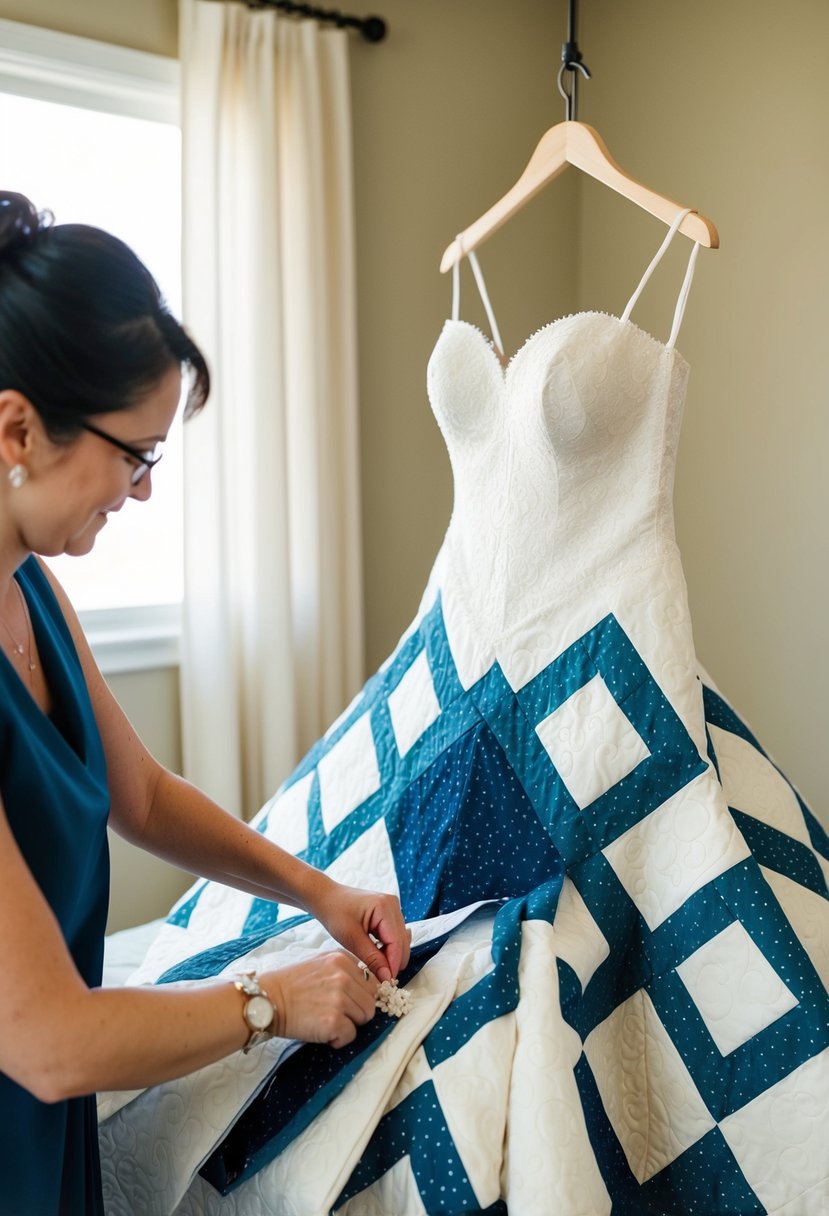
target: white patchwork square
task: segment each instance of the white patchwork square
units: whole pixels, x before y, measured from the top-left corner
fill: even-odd
[[[441,712],[425,650],[423,650],[407,670],[396,687],[388,696],[388,704],[395,738],[400,755],[404,757],[425,731],[437,718]]]
[[[326,869],[326,873],[336,881],[348,886],[358,886],[399,896],[399,887],[391,844],[385,820],[379,819],[342,852]]]
[[[584,990],[598,967],[608,957],[609,947],[608,943],[572,880],[566,876],[560,895],[553,925],[556,954],[573,968]]]
[[[407,1099],[421,1084],[431,1081],[432,1077],[432,1071],[422,1046],[416,1049],[410,1058],[388,1101],[385,1111],[390,1111]]]
[[[676,969],[722,1055],[726,1056],[794,1007],[798,1002],[740,922],[735,921],[699,948]]]
[[[265,836],[280,847],[295,855],[307,849],[309,835],[307,807],[314,776],[313,770],[275,797],[269,809]]]
[[[343,850],[327,868],[326,873],[336,881],[345,885],[365,887],[399,896],[399,887],[390,840],[384,820],[380,819],[360,835],[353,843]],[[279,904],[278,922],[304,913],[305,909],[287,904]]]
[[[747,1181],[766,1211],[778,1213],[785,1211],[793,1216],[819,1216],[825,1209],[820,1206],[821,1199],[829,1199],[829,1151],[826,1132],[829,1125],[829,1053],[829,1048],[798,1067],[776,1084],[721,1121],[720,1129]],[[820,1196],[821,1183],[826,1188]]]
[[[816,859],[822,870],[825,882],[829,887],[829,861],[820,854],[816,854]]]
[[[824,897],[777,872],[761,867],[761,872],[771,888],[825,987],[829,990],[829,928],[827,924],[827,902]]]
[[[513,1017],[498,1017],[485,1024],[457,1051],[433,1067],[433,1082],[454,1146],[474,1186],[477,1201],[483,1209],[496,1202],[500,1195],[500,1173],[506,1133],[511,1068],[515,1050],[515,1022]]]
[[[384,1216],[388,1213],[404,1212],[413,1216],[428,1216],[412,1166],[410,1156],[406,1154],[364,1191],[358,1193],[337,1211],[336,1216]]]
[[[337,732],[340,726],[352,715],[358,704],[364,696],[364,689],[360,689],[353,697],[349,703],[329,726],[324,733],[322,738],[327,739]]]
[[[194,954],[200,949],[215,945],[217,928],[221,926],[222,937],[229,940],[241,935],[253,901],[253,895],[212,880],[205,885],[190,915],[187,927],[190,941],[189,952]]]
[[[717,759],[722,785],[729,805],[812,847],[806,823],[796,795],[785,779],[768,759],[745,739],[712,725],[709,728]]]
[[[637,1181],[643,1183],[673,1161],[714,1127],[715,1123],[677,1050],[646,992],[641,989],[621,1005],[586,1038],[584,1049],[606,1112]]]
[[[141,964],[122,982],[131,985],[154,984],[164,972],[191,956],[198,948],[188,930],[182,926],[164,923]],[[113,982],[105,973],[104,980],[107,985]]]
[[[696,891],[738,862],[750,856],[750,852],[729,811],[714,772],[708,769],[605,848],[604,855],[651,930],[655,929]]]
[[[380,788],[380,775],[369,714],[365,713],[355,723],[319,762],[321,813],[325,829],[328,833]]]
[[[568,790],[580,809],[584,809],[619,782],[651,754],[649,750],[613,697],[601,675],[597,674],[536,727],[536,732]]]

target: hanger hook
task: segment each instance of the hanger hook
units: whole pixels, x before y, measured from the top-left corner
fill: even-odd
[[[568,9],[567,40],[563,43],[561,51],[561,65],[557,79],[558,89],[565,102],[565,120],[574,122],[577,117],[577,70],[587,79],[592,75],[583,62],[583,58],[577,42],[577,0],[569,0]],[[563,80],[565,71],[571,72],[571,86],[569,92],[564,89]]]
[[[557,76],[557,88],[565,102],[565,117],[567,121],[575,121],[577,114],[577,80],[576,71],[581,72],[585,79],[590,79],[591,74],[588,68],[583,63],[577,50],[578,59],[565,57],[565,51],[569,51],[571,44],[564,44],[562,51],[562,63]],[[568,70],[571,74],[571,87],[569,93],[564,87],[564,72]]]

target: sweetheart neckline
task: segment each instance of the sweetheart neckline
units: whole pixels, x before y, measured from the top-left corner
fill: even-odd
[[[606,318],[644,338],[661,353],[676,357],[683,366],[688,367],[688,362],[675,346],[671,347],[640,327],[635,322],[601,310],[585,310],[563,315],[544,324],[530,334],[516,349],[505,364],[502,360],[491,337],[487,335],[481,327],[471,322],[458,318],[446,318],[441,333],[450,325],[460,325],[479,335],[493,359],[505,384],[513,366],[531,342],[542,334],[553,329],[564,322],[582,318]],[[439,335],[435,350],[441,340]]]

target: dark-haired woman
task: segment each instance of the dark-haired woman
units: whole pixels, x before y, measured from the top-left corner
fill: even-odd
[[[102,1211],[94,1090],[145,1087],[192,1070],[274,1034],[343,1046],[373,1014],[375,985],[357,965],[357,955],[380,980],[392,977],[408,959],[408,936],[395,898],[342,887],[283,852],[149,756],[105,685],[65,595],[37,555],[84,554],[127,498],[149,499],[154,465],[180,401],[184,368],[190,381],[186,414],[203,405],[210,383],[202,355],[164,305],[151,275],[123,243],[99,230],[77,225],[50,225],[20,194],[0,193],[0,957],[0,1215],[5,1216],[91,1216]],[[309,910],[351,954],[333,952],[285,969],[188,990],[99,988],[108,893],[107,822],[128,839],[194,872]]]

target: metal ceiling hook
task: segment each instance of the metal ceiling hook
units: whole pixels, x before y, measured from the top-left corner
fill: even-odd
[[[577,70],[581,72],[586,80],[592,75],[583,63],[577,61],[571,63],[563,62],[558,72],[557,83],[558,89],[565,102],[565,116],[568,121],[575,121],[577,116],[577,78],[575,74]],[[572,72],[570,93],[564,88],[563,81],[565,71]]]

